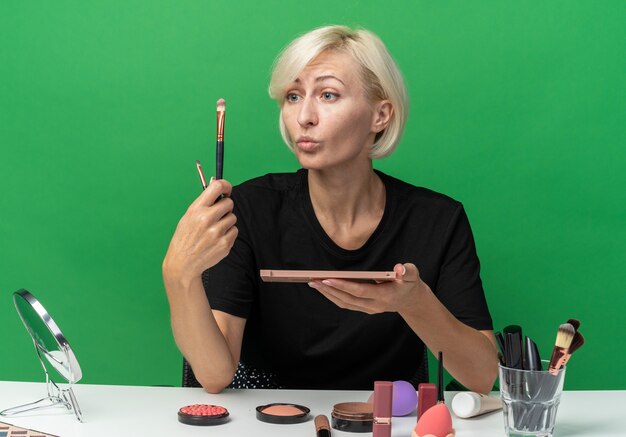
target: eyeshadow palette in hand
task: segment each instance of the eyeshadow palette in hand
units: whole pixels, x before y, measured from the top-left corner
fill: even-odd
[[[391,281],[397,279],[402,279],[393,271],[340,271],[318,270],[260,270],[261,279],[265,282],[290,282],[294,283],[303,282],[310,282],[315,280],[334,279],[341,279],[362,282],[369,282],[374,283],[378,282]]]

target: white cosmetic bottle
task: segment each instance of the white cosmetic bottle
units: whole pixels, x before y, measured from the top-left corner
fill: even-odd
[[[497,410],[502,408],[502,401],[500,397],[496,397],[484,395],[472,392],[458,392],[453,398],[451,404],[452,409],[455,415],[460,418],[469,418]]]

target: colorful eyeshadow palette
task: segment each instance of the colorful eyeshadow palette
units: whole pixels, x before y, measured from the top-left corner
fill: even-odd
[[[179,422],[189,425],[204,426],[220,425],[228,421],[229,411],[225,408],[220,406],[204,404],[195,404],[180,408],[178,412],[178,418]]]
[[[8,423],[0,422],[0,437],[60,437],[55,435],[43,433],[38,431],[26,429],[9,424]]]

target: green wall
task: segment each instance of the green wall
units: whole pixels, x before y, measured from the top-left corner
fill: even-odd
[[[624,325],[626,269],[626,3],[622,1],[319,1],[312,2],[250,1],[109,1],[93,2],[2,0],[0,6],[0,324],[3,352],[0,380],[42,380],[30,341],[12,306],[11,293],[22,286],[37,295],[63,329],[82,364],[86,384],[180,384],[181,359],[172,338],[159,267],[177,221],[200,190],[194,160],[202,159],[209,174],[213,169],[216,99],[224,97],[228,104],[225,176],[235,184],[263,173],[295,170],[298,163],[282,144],[277,127],[277,105],[266,96],[270,67],[279,49],[298,34],[319,25],[337,23],[365,26],[383,37],[407,78],[412,105],[407,131],[397,152],[375,166],[407,181],[441,191],[465,203],[476,237],[487,295],[497,330],[510,323],[521,324],[547,357],[558,325],[570,317],[580,318],[587,343],[571,360],[565,387],[571,389],[626,389],[623,371],[626,352],[619,331]]]

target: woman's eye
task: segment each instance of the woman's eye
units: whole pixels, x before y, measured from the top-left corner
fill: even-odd
[[[299,97],[300,98],[297,94],[292,93],[288,93],[286,96],[286,100],[289,102],[295,102],[299,101]]]
[[[339,97],[338,96],[336,93],[330,92],[326,92],[322,93],[322,98],[325,100],[330,101],[335,100]]]

